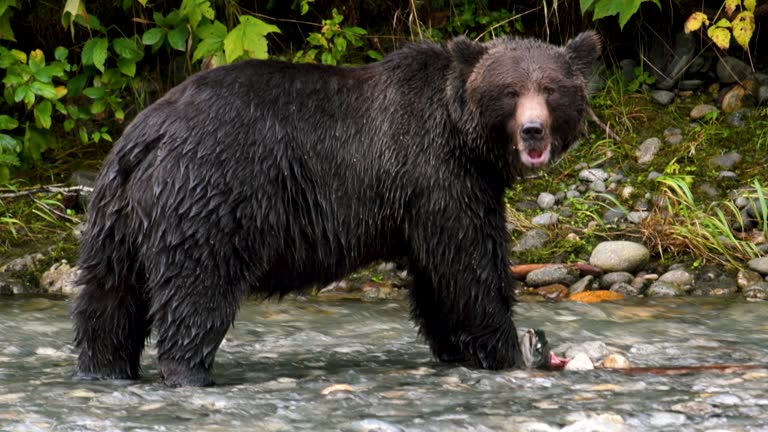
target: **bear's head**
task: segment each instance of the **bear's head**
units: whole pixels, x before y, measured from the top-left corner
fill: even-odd
[[[449,91],[451,118],[471,137],[468,144],[480,147],[470,150],[475,156],[501,158],[507,166],[502,168],[517,177],[527,168],[539,168],[563,152],[577,140],[580,125],[585,114],[587,101],[586,84],[599,58],[601,47],[599,37],[593,32],[583,32],[562,47],[530,39],[501,38],[484,44],[471,42],[462,38],[454,40],[449,46],[454,61]]]

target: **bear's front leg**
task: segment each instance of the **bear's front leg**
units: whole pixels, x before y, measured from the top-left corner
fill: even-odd
[[[443,362],[470,361],[480,368],[489,369],[515,368],[524,366],[516,329],[512,317],[512,279],[506,254],[506,233],[502,211],[491,211],[486,206],[484,218],[478,221],[477,212],[464,212],[454,209],[442,209],[433,213],[417,229],[413,230],[411,268],[415,278],[412,290],[412,315],[437,358]]]

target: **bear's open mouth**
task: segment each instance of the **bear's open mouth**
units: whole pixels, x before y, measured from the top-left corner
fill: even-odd
[[[525,165],[529,167],[537,168],[543,166],[549,161],[550,157],[550,149],[548,145],[543,149],[521,149],[520,154],[521,158],[521,162]]]

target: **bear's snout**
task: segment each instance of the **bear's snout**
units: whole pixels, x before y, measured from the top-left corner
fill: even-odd
[[[535,168],[543,166],[550,160],[551,136],[549,130],[550,117],[548,107],[544,96],[535,92],[531,92],[521,97],[517,104],[515,117],[512,123],[511,135],[516,142],[521,162],[528,167]]]

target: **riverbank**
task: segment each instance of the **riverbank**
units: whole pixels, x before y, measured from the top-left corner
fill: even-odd
[[[589,263],[598,243],[621,239],[646,248],[649,259],[632,269],[600,268],[600,275],[578,274],[576,280],[556,279],[542,285],[521,278],[521,295],[561,300],[581,291],[612,290],[622,295],[741,295],[755,299],[768,297],[768,286],[760,269],[748,264],[766,253],[766,200],[762,185],[768,185],[768,108],[747,97],[724,103],[738,85],[717,82],[696,91],[681,90],[662,100],[657,89],[630,93],[630,82],[619,73],[605,77],[591,103],[596,116],[586,124],[582,142],[552,166],[513,185],[508,192],[508,226],[512,239],[510,254],[513,264],[564,264]],[[75,289],[66,283],[74,279],[78,237],[85,221],[83,190],[26,193],[32,186],[19,184],[2,190],[0,237],[0,293],[72,293]],[[401,289],[409,285],[408,273],[394,263],[378,263],[328,287],[316,287],[311,291],[320,295],[352,296],[375,299],[403,296]],[[87,190],[93,179],[94,171],[73,170],[72,183]],[[666,281],[668,272],[686,273],[670,288],[648,290]],[[707,285],[710,290],[692,289]]]

